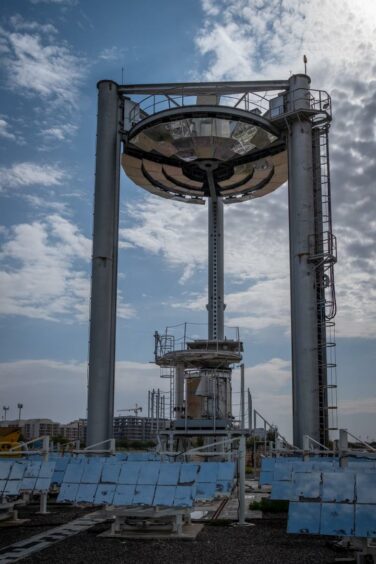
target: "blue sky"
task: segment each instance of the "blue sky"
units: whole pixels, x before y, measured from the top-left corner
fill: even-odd
[[[334,227],[338,240],[339,262],[336,268],[338,308],[337,329],[338,394],[340,423],[363,437],[376,438],[376,399],[375,212],[374,195],[376,172],[375,128],[376,98],[375,33],[376,9],[372,1],[290,0],[139,0],[135,2],[115,0],[5,0],[1,7],[0,32],[0,195],[1,201],[0,246],[0,343],[0,405],[10,405],[9,417],[16,417],[16,402],[24,403],[24,417],[48,417],[65,422],[86,415],[86,376],[96,114],[96,81],[107,78],[120,82],[139,83],[210,80],[287,79],[291,72],[303,72],[302,57],[306,53],[313,87],[329,90],[333,98],[334,120],[331,133]],[[145,406],[148,388],[165,386],[152,362],[154,330],[182,322],[206,323],[206,210],[158,199],[137,188],[123,175],[121,181],[121,194],[116,409],[132,407],[135,402]],[[226,325],[239,325],[245,345],[246,383],[253,392],[255,407],[291,437],[291,386],[288,266],[287,193],[286,185],[266,198],[226,208]],[[239,376],[235,370],[233,388],[238,389]],[[201,325],[191,331],[204,331]]]

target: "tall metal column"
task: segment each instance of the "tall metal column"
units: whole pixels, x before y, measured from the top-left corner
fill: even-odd
[[[95,444],[113,437],[115,354],[118,235],[119,209],[120,155],[120,130],[122,126],[122,105],[117,84],[111,81],[100,81],[98,85],[98,106],[95,189],[92,268],[90,333],[88,398],[87,445]]]
[[[209,223],[208,238],[208,336],[209,340],[222,340],[224,337],[224,242],[224,226],[223,203],[221,198],[208,197],[208,202]]]
[[[312,125],[307,114],[303,113],[310,107],[309,92],[310,77],[303,75],[295,75],[289,79],[289,111],[295,113],[295,118],[290,121],[288,145],[289,159],[289,211],[290,245],[291,297],[292,366],[293,390],[293,424],[294,444],[303,447],[303,435],[309,435],[317,441],[320,437],[319,386],[318,378],[317,305],[316,278],[315,266],[310,261],[309,239],[315,231],[312,149]]]

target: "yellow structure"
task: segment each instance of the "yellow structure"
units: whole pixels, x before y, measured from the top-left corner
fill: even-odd
[[[0,428],[0,454],[3,458],[10,450],[15,448],[13,447],[21,446],[21,443],[19,441],[21,433],[19,429],[9,428]],[[16,452],[12,451],[12,457],[22,454],[16,451]]]

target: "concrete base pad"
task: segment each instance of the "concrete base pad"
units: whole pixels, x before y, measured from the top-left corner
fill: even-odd
[[[168,539],[195,540],[197,536],[202,530],[204,526],[203,524],[192,523],[182,525],[182,533],[180,534],[167,531],[158,531],[156,530],[144,532],[140,530],[128,531],[124,530],[119,533],[112,533],[111,530],[104,532],[97,536],[101,537],[127,539],[136,539],[149,540]]]
[[[247,510],[246,513],[246,518],[249,519],[262,519],[263,517],[263,512],[260,510]]]
[[[14,520],[10,518],[11,519],[0,521],[0,528],[12,527],[24,525],[23,524],[30,521],[30,519],[18,519]]]

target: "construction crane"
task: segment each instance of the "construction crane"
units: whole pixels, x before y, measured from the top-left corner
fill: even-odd
[[[127,409],[118,410],[118,412],[134,412],[135,416],[139,415],[138,414],[138,412],[142,412],[142,408],[140,405],[139,407],[137,403],[136,402],[135,407]]]

